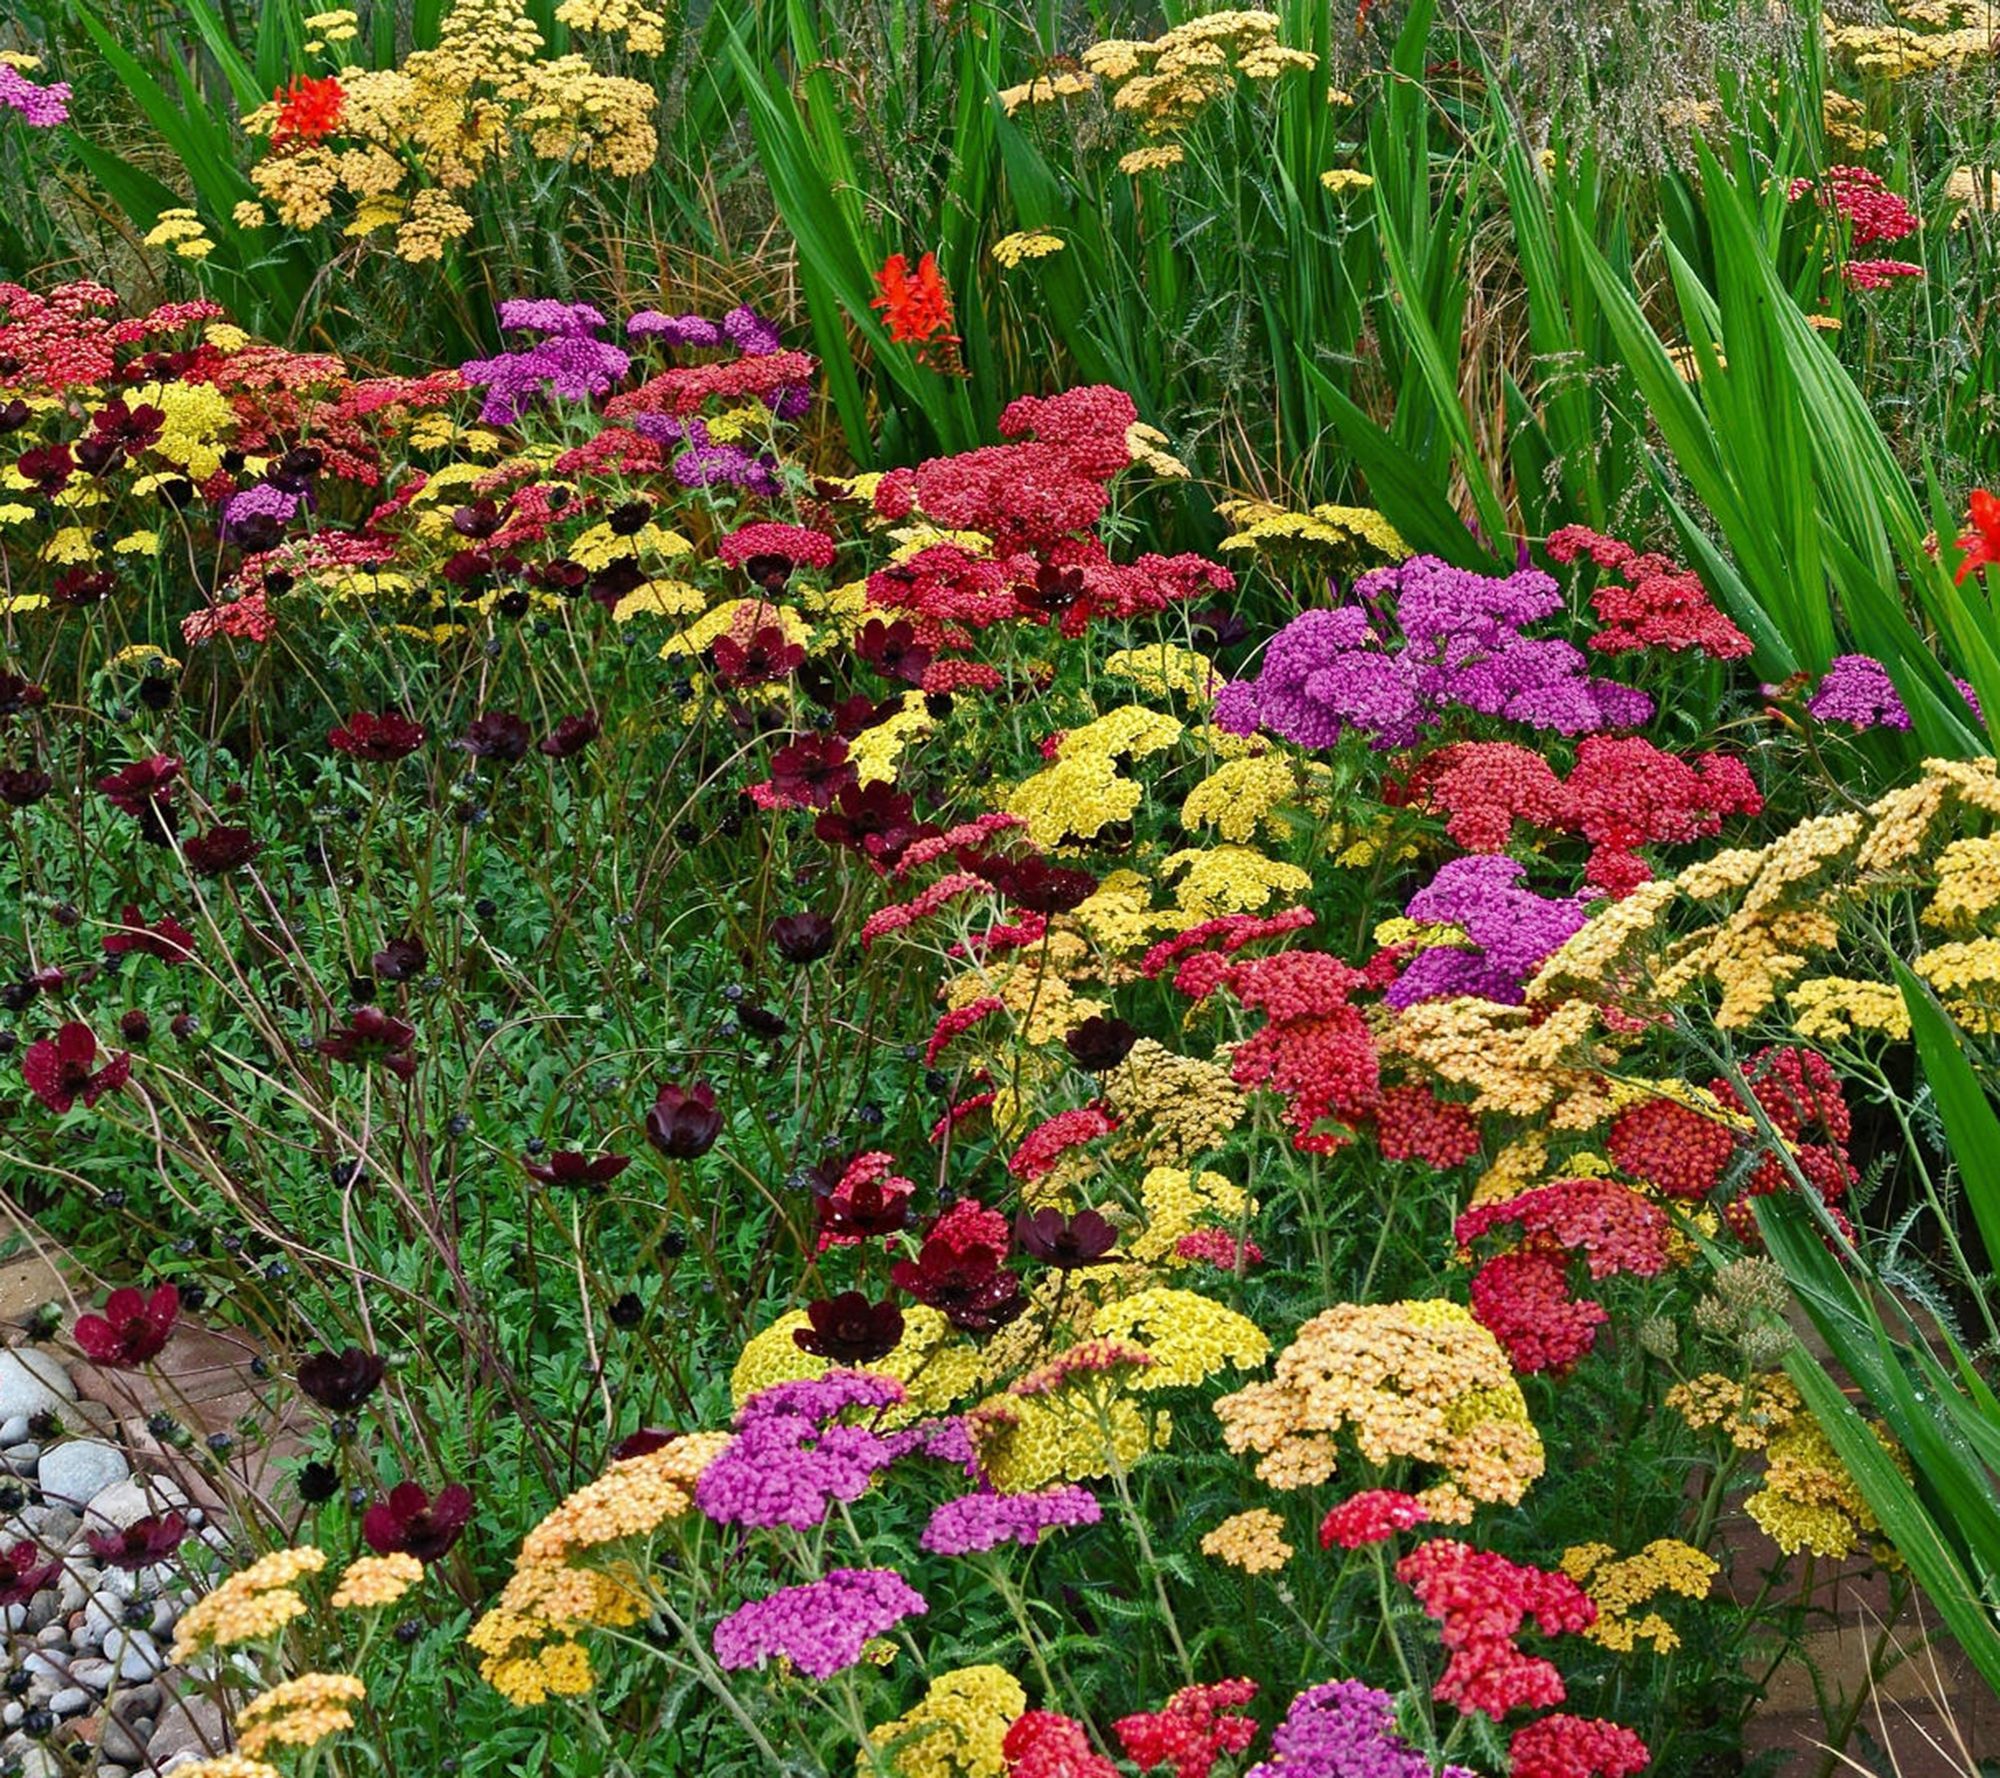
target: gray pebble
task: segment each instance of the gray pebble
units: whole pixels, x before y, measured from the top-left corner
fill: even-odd
[[[104,1441],[91,1439],[71,1439],[48,1450],[41,1457],[36,1480],[46,1501],[70,1504],[79,1510],[105,1489],[131,1477],[131,1466],[122,1452]]]
[[[30,1416],[26,1414],[13,1414],[0,1423],[0,1447],[19,1443],[28,1436]]]
[[[15,1444],[0,1452],[0,1458],[17,1477],[31,1478],[36,1475],[41,1454],[41,1446],[31,1440]]]
[[[26,1705],[19,1701],[9,1701],[0,1712],[0,1722],[9,1728],[17,1728],[24,1718],[26,1713]]]
[[[110,1689],[115,1671],[113,1662],[99,1657],[84,1657],[71,1662],[68,1670],[70,1678],[76,1683],[97,1692],[105,1692]]]
[[[30,1346],[0,1351],[0,1425],[27,1419],[43,1411],[57,1411],[76,1400],[78,1392],[61,1362],[48,1353]]]
[[[121,1679],[137,1682],[149,1680],[164,1670],[168,1663],[149,1633],[139,1630],[120,1631],[106,1642],[106,1655],[115,1660]]]
[[[36,1633],[36,1642],[44,1648],[67,1645],[69,1633],[66,1623],[60,1622],[52,1622]]]
[[[58,1691],[50,1698],[48,1706],[57,1716],[73,1716],[87,1709],[92,1702],[91,1694],[80,1686],[71,1686]]]

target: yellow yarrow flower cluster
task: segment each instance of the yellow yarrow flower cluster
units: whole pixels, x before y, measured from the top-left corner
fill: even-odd
[[[1102,1098],[1120,1123],[1106,1150],[1114,1160],[1139,1160],[1150,1166],[1181,1167],[1215,1150],[1244,1117],[1247,1099],[1222,1064],[1169,1050],[1149,1037],[1134,1046],[1124,1065],[1103,1078]]]
[[[857,1770],[867,1778],[883,1766],[904,1778],[1004,1778],[1009,1768],[1001,1746],[1009,1727],[1027,1710],[1027,1695],[1018,1681],[1002,1667],[988,1664],[950,1670],[931,1680],[922,1699],[903,1715],[869,1729],[870,1748],[857,1753]]]
[[[1463,1524],[1477,1502],[1516,1504],[1544,1468],[1543,1448],[1505,1354],[1490,1333],[1463,1308],[1443,1299],[1375,1304],[1338,1304],[1305,1323],[1275,1362],[1271,1381],[1251,1385],[1215,1404],[1230,1450],[1258,1452],[1257,1475],[1270,1486],[1287,1491],[1325,1483],[1339,1468],[1339,1434],[1349,1435],[1366,1461],[1379,1469],[1404,1460],[1435,1465],[1446,1477],[1418,1494],[1433,1519]]]
[[[1787,1555],[1804,1550],[1836,1559],[1851,1555],[1865,1536],[1879,1534],[1881,1526],[1817,1420],[1802,1413],[1768,1445],[1764,1486],[1745,1500],[1745,1510]],[[1870,1427],[1876,1438],[1907,1475],[1908,1461],[1880,1427]]]
[[[1278,43],[1278,15],[1264,11],[1226,10],[1191,19],[1150,41],[1103,40],[1083,52],[1083,67],[1111,87],[1113,109],[1135,116],[1147,134],[1162,134],[1185,128],[1210,104],[1232,91],[1236,74],[1252,80],[1272,80],[1290,70],[1309,70],[1317,66],[1317,56]]]
[[[1794,1031],[1809,1042],[1820,1043],[1844,1040],[1859,1034],[1883,1036],[1901,1043],[1912,1035],[1909,1008],[1900,991],[1892,985],[1838,976],[1822,976],[1799,982],[1785,994]]]
[[[299,1580],[323,1570],[328,1562],[325,1552],[310,1545],[270,1553],[232,1575],[194,1605],[178,1620],[171,1658],[183,1663],[199,1652],[265,1639],[307,1612],[306,1603],[294,1589]]]
[[[1143,1229],[1125,1243],[1125,1252],[1142,1263],[1178,1267],[1190,1264],[1174,1251],[1181,1238],[1199,1228],[1216,1224],[1234,1226],[1257,1209],[1248,1194],[1217,1172],[1203,1170],[1197,1173],[1173,1166],[1156,1166],[1149,1169],[1139,1184]]]
[[[636,0],[564,0],[555,13],[558,21],[572,29],[609,36],[623,34],[625,49],[636,55],[655,56],[665,49],[664,16],[659,11]]]
[[[176,1778],[283,1778],[278,1768],[265,1761],[237,1753],[228,1753],[176,1767]]]
[[[245,1704],[237,1716],[239,1745],[253,1758],[272,1745],[307,1748],[355,1725],[351,1706],[366,1696],[362,1680],[346,1674],[308,1673],[276,1685]]]
[[[657,155],[656,97],[649,83],[597,73],[579,54],[544,60],[545,43],[523,0],[455,0],[443,18],[436,47],[413,52],[393,69],[343,68],[339,126],[327,140],[280,144],[250,171],[262,202],[238,205],[238,226],[261,227],[267,204],[288,228],[311,228],[326,220],[343,192],[357,205],[348,233],[365,237],[393,225],[398,256],[413,264],[439,259],[445,244],[469,231],[474,220],[460,197],[515,153],[629,177],[649,169]],[[664,45],[661,14],[637,0],[564,0],[558,16],[574,27],[624,32],[628,50],[651,55]],[[246,133],[270,136],[279,123],[280,105],[274,99],[243,116]]]
[[[1112,652],[1103,662],[1100,670],[1108,676],[1130,680],[1142,694],[1161,699],[1174,692],[1206,703],[1212,700],[1222,680],[1212,662],[1201,654],[1164,642]]]
[[[1264,551],[1281,545],[1311,545],[1348,552],[1367,551],[1391,560],[1401,560],[1411,553],[1407,544],[1382,515],[1374,509],[1321,504],[1302,514],[1261,500],[1234,500],[1218,503],[1217,513],[1239,528],[1221,541],[1218,549]]]
[[[1171,1421],[1164,1413],[1149,1418],[1137,1404],[1111,1384],[1085,1377],[1045,1393],[1026,1395],[1012,1393],[981,1404],[967,1413],[967,1425],[983,1470],[996,1489],[1008,1493],[1035,1491],[1062,1481],[1088,1481],[1132,1468],[1150,1451],[1168,1445]]]
[[[1024,262],[1044,258],[1063,251],[1065,244],[1059,236],[1044,232],[1013,232],[996,241],[990,251],[992,258],[1005,269],[1014,269]]]
[[[1213,825],[1225,840],[1247,844],[1256,841],[1261,826],[1273,838],[1282,838],[1288,829],[1278,812],[1295,803],[1299,793],[1298,778],[1289,760],[1276,750],[1226,762],[1189,792],[1181,805],[1180,820],[1188,829]]]
[[[213,252],[214,242],[208,236],[197,212],[193,208],[177,207],[160,211],[153,228],[143,237],[147,246],[170,246],[177,256],[198,262]]]
[[[1086,73],[1063,71],[1001,90],[998,96],[1007,115],[1011,116],[1024,105],[1036,105],[1093,91],[1096,85],[1095,77]]]
[[[1704,1373],[1670,1389],[1665,1402],[1696,1432],[1718,1427],[1738,1451],[1762,1451],[1799,1416],[1804,1407],[1796,1387],[1782,1371],[1754,1374],[1746,1382],[1720,1373]]]
[[[1279,901],[1293,901],[1311,889],[1310,872],[1284,861],[1273,859],[1245,845],[1225,844],[1204,850],[1186,849],[1169,854],[1160,864],[1161,879],[1175,882],[1175,903],[1191,924],[1233,913],[1259,913]]]
[[[1721,1565],[1699,1548],[1679,1540],[1668,1538],[1655,1540],[1630,1557],[1618,1558],[1612,1545],[1597,1543],[1574,1546],[1564,1551],[1559,1564],[1562,1571],[1586,1590],[1598,1608],[1597,1620],[1583,1632],[1590,1639],[1619,1652],[1630,1652],[1642,1641],[1649,1642],[1656,1653],[1664,1654],[1681,1645],[1678,1631],[1655,1610],[1636,1615],[1636,1609],[1668,1591],[1694,1600],[1707,1597]]]
[[[650,1610],[643,1576],[632,1566],[615,1564],[603,1569],[574,1566],[573,1558],[649,1534],[694,1511],[694,1488],[703,1470],[731,1440],[725,1432],[687,1434],[656,1451],[620,1462],[563,1501],[523,1541],[513,1573],[498,1602],[471,1627],[466,1640],[481,1656],[481,1677],[512,1702],[524,1706],[587,1692],[594,1681],[589,1655],[576,1636],[587,1627],[625,1628],[642,1621]]]
[[[915,1304],[905,1311],[903,1337],[890,1353],[865,1368],[895,1378],[909,1391],[906,1400],[883,1415],[884,1425],[947,1410],[977,1386],[981,1371],[980,1350],[956,1331],[938,1310]],[[738,1408],[753,1395],[782,1382],[816,1378],[835,1366],[798,1348],[793,1333],[810,1324],[804,1311],[791,1311],[747,1341],[731,1373],[731,1399]]]
[[[1296,1551],[1284,1538],[1284,1520],[1272,1510],[1260,1508],[1233,1515],[1204,1535],[1199,1545],[1204,1554],[1248,1574],[1275,1572],[1283,1568]]]
[[[1269,1355],[1270,1341],[1249,1318],[1196,1292],[1165,1286],[1145,1288],[1109,1303],[1092,1318],[1091,1335],[1116,1340],[1146,1352],[1154,1361],[1136,1374],[1130,1386],[1141,1391],[1198,1385],[1223,1370],[1260,1367]]]

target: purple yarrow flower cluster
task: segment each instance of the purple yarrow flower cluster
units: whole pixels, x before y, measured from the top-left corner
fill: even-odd
[[[499,325],[503,331],[526,331],[552,336],[591,335],[602,332],[608,324],[607,318],[593,306],[584,302],[566,303],[556,299],[526,298],[503,300],[498,307]]]
[[[682,485],[692,488],[729,485],[766,497],[775,495],[781,487],[776,456],[769,453],[754,453],[741,445],[713,441],[705,420],[665,414],[644,414],[633,417],[632,426],[640,435],[660,444],[680,444],[686,447],[669,459],[669,467]],[[790,393],[789,389],[780,396],[780,407]],[[780,411],[779,418],[794,417]]]
[[[1273,1757],[1252,1767],[1245,1778],[1430,1778],[1432,1768],[1428,1758],[1405,1743],[1395,1729],[1395,1703],[1389,1694],[1352,1679],[1319,1685],[1297,1695],[1272,1736]],[[1475,1778],[1466,1768],[1446,1765],[1440,1778]]]
[[[222,524],[225,536],[235,537],[260,518],[283,526],[295,517],[303,502],[303,496],[266,482],[256,484],[230,496],[224,507]]]
[[[1385,1004],[1399,1009],[1430,999],[1473,996],[1511,1006],[1522,1003],[1526,983],[1545,960],[1588,921],[1589,897],[1545,898],[1521,886],[1525,866],[1504,855],[1477,855],[1450,860],[1406,905],[1407,916],[1424,923],[1457,925],[1474,947],[1438,946],[1419,953],[1384,995]]]
[[[1481,575],[1430,557],[1416,557],[1398,567],[1371,571],[1355,584],[1356,605],[1304,611],[1269,642],[1257,678],[1233,682],[1218,695],[1215,720],[1227,733],[1250,734],[1261,728],[1310,748],[1332,747],[1349,729],[1365,733],[1377,749],[1409,746],[1449,711],[1464,710],[1571,735],[1639,725],[1652,716],[1653,702],[1644,692],[1589,674],[1583,652],[1560,640],[1526,636],[1523,629],[1562,610],[1561,591],[1552,577],[1529,567],[1503,577]]]
[[[739,306],[727,312],[719,321],[693,314],[671,315],[652,309],[638,311],[625,322],[628,337],[656,339],[671,347],[714,348],[732,343],[745,356],[765,356],[778,350],[782,342],[778,327],[747,306]]]
[[[835,1371],[820,1378],[784,1383],[750,1398],[739,1414],[737,1435],[701,1474],[695,1494],[697,1508],[712,1521],[766,1529],[781,1525],[804,1531],[822,1523],[834,1501],[851,1501],[898,1455],[883,1437],[865,1427],[839,1423],[838,1416],[854,1407],[876,1411],[903,1400],[903,1387],[892,1378],[854,1371]]]
[[[895,1460],[911,1457],[927,1458],[959,1468],[969,1477],[977,1479],[983,1471],[964,1416],[952,1415],[927,1419],[882,1435]]]
[[[1885,667],[1866,655],[1843,655],[1835,658],[1806,703],[1807,710],[1817,721],[1842,723],[1861,730],[1880,727],[1901,731],[1909,731],[1913,722]],[[1974,690],[1965,680],[1953,679],[1975,717],[1983,722],[1983,712]]]
[[[543,334],[532,346],[461,364],[460,374],[468,383],[486,390],[479,418],[487,424],[513,425],[528,404],[544,393],[566,400],[585,400],[606,394],[630,369],[630,354],[597,336],[608,323],[603,315],[589,304],[560,302],[552,299],[513,299],[500,304],[499,321],[504,331]]]
[[[867,1642],[906,1618],[926,1614],[928,1603],[893,1569],[837,1569],[818,1581],[789,1587],[739,1607],[716,1625],[711,1641],[718,1663],[727,1671],[760,1666],[773,1656],[783,1657],[808,1676],[821,1680],[858,1662]]]
[[[68,121],[71,90],[69,83],[61,82],[39,85],[29,80],[11,65],[0,63],[0,104],[19,113],[31,128],[50,128]]]
[[[933,1513],[920,1539],[920,1547],[932,1554],[959,1556],[991,1550],[1008,1541],[1031,1547],[1048,1531],[1098,1523],[1102,1508],[1090,1490],[1071,1483],[1036,1492],[1012,1494],[978,1491],[944,1502]]]

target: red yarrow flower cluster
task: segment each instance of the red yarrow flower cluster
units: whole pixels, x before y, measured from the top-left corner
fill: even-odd
[[[1246,1009],[1266,1014],[1264,1026],[1236,1045],[1231,1060],[1231,1077],[1244,1088],[1262,1087],[1282,1095],[1294,1147],[1302,1152],[1330,1153],[1350,1139],[1354,1128],[1365,1122],[1380,1102],[1379,1058],[1364,1014],[1347,1000],[1354,989],[1370,985],[1368,976],[1324,952],[1291,951],[1231,963],[1220,971],[1217,987],[1232,994]],[[1347,1127],[1328,1131],[1320,1126],[1329,1122]]]
[[[1441,1100],[1424,1084],[1407,1084],[1384,1089],[1373,1112],[1378,1147],[1385,1158],[1396,1160],[1420,1160],[1440,1169],[1461,1165],[1480,1151],[1481,1137],[1478,1123],[1465,1105]]]
[[[1010,1778],[1120,1778],[1115,1764],[1092,1747],[1086,1727],[1071,1717],[1050,1711],[1027,1711],[1010,1725],[1000,1745]]]
[[[1505,852],[1517,823],[1578,835],[1592,843],[1585,880],[1619,897],[1651,878],[1652,869],[1637,853],[1642,845],[1683,844],[1718,833],[1726,816],[1759,814],[1763,802],[1747,769],[1738,759],[1712,752],[1687,761],[1638,737],[1593,735],[1581,741],[1568,778],[1560,778],[1542,756],[1513,742],[1469,742],[1447,746],[1420,763],[1403,794],[1445,816],[1447,835],[1471,853]]]
[[[1628,1778],[1644,1769],[1652,1756],[1645,1742],[1629,1728],[1607,1721],[1555,1713],[1536,1720],[1515,1733],[1510,1742],[1509,1778]]]
[[[1609,1319],[1600,1302],[1573,1297],[1568,1284],[1569,1255],[1545,1241],[1490,1258],[1471,1279],[1468,1293],[1471,1312],[1502,1346],[1515,1369],[1524,1373],[1565,1373],[1592,1349],[1597,1328]]]
[[[1848,223],[1852,245],[1857,248],[1899,241],[1920,230],[1921,220],[1900,195],[1891,190],[1882,176],[1864,168],[1836,164],[1818,179],[1803,177],[1794,180],[1788,190],[1788,199],[1794,203],[1811,194],[1823,208],[1833,209]]]
[[[1560,527],[1546,542],[1549,556],[1564,565],[1585,557],[1606,573],[1620,578],[1602,582],[1591,594],[1591,606],[1604,626],[1589,638],[1589,647],[1605,654],[1653,648],[1674,652],[1693,650],[1724,659],[1742,658],[1752,652],[1752,641],[1715,607],[1697,575],[1659,554],[1638,552],[1629,545],[1580,525]]]
[[[1128,1756],[1144,1771],[1170,1765],[1176,1778],[1206,1778],[1224,1753],[1242,1753],[1259,1734],[1259,1726],[1241,1710],[1257,1695],[1258,1685],[1247,1677],[1212,1683],[1188,1686],[1174,1693],[1159,1712],[1135,1714],[1115,1720],[1113,1729]]]
[[[1606,1137],[1607,1155],[1620,1169],[1670,1197],[1686,1201],[1703,1200],[1716,1188],[1737,1149],[1737,1136],[1721,1123],[1672,1100],[1657,1097],[1621,1111],[1612,1121]]]
[[[1567,1694],[1560,1675],[1551,1661],[1524,1653],[1514,1640],[1531,1618],[1544,1635],[1582,1632],[1595,1621],[1598,1609],[1582,1588],[1563,1574],[1522,1565],[1451,1539],[1433,1539],[1418,1546],[1397,1563],[1397,1578],[1412,1589],[1426,1614],[1438,1622],[1442,1641],[1451,1656],[1433,1694],[1466,1714],[1482,1712],[1498,1721],[1515,1708],[1559,1704]]]
[[[1035,1127],[1021,1142],[1007,1164],[1010,1174],[1029,1183],[1041,1178],[1053,1170],[1067,1152],[1118,1129],[1118,1120],[1098,1106],[1087,1106],[1057,1114]]]
[[[1326,1513],[1319,1530],[1319,1543],[1324,1550],[1337,1545],[1349,1551],[1382,1541],[1428,1520],[1430,1514],[1417,1497],[1398,1490],[1372,1489],[1359,1492]]]

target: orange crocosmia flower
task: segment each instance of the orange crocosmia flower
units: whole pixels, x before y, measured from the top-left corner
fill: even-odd
[[[875,276],[880,294],[870,304],[883,314],[892,342],[941,345],[957,343],[951,329],[953,319],[950,295],[938,269],[934,253],[925,252],[912,272],[903,253],[893,254]]]
[[[1989,565],[2000,564],[2000,497],[1984,489],[1976,489],[1970,496],[1969,521],[1971,528],[1957,540],[1958,548],[1965,552],[1955,579],[1961,583],[1970,575]]]
[[[270,137],[274,145],[289,142],[317,143],[339,130],[346,94],[337,78],[299,76],[273,95],[278,112]]]

